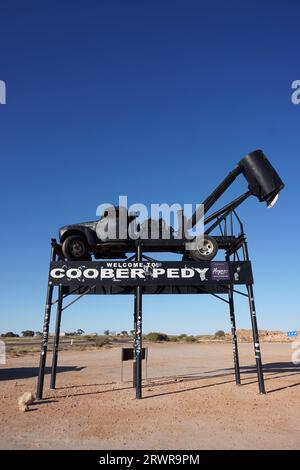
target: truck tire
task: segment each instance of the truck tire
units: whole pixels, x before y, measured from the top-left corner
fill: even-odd
[[[218,245],[216,241],[213,237],[206,235],[205,234],[203,238],[198,236],[195,241],[195,250],[189,250],[187,253],[190,258],[195,261],[209,261],[213,259],[216,255],[218,251]]]
[[[64,257],[70,260],[76,261],[83,260],[89,260],[90,258],[88,246],[86,239],[82,236],[78,235],[71,235],[66,238],[62,244],[62,250]]]

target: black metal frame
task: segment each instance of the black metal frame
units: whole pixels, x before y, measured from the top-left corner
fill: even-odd
[[[228,277],[230,284],[207,286],[191,284],[190,286],[172,284],[149,287],[140,285],[130,286],[123,286],[119,289],[108,285],[91,285],[87,287],[79,283],[76,289],[70,290],[69,286],[58,285],[58,299],[52,303],[54,286],[49,278],[47,291],[37,390],[37,398],[42,400],[49,331],[51,306],[57,302],[57,312],[51,378],[51,388],[55,388],[59,345],[59,337],[62,312],[83,296],[87,294],[134,294],[134,351],[133,374],[137,399],[142,399],[142,294],[172,294],[185,293],[210,294],[228,304],[230,315],[233,355],[236,384],[241,383],[234,303],[234,293],[246,296],[249,302],[258,381],[260,393],[264,394],[265,390],[253,289],[252,283],[253,279],[244,278],[247,293],[236,290],[234,286],[235,280]],[[240,250],[244,261],[249,262],[248,248],[242,222],[236,213],[236,208],[250,196],[255,196],[261,202],[266,202],[271,208],[284,184],[277,173],[261,150],[255,150],[244,157],[238,164],[203,202],[205,215],[239,175],[243,174],[248,183],[248,191],[204,219],[204,225],[211,223],[204,233],[209,234],[218,228],[221,236],[215,238],[220,249],[225,250],[225,259],[229,264],[231,259],[240,261]],[[186,254],[185,249],[185,236],[179,240],[174,238],[169,240],[139,240],[126,243],[126,253],[133,251],[135,259],[140,262],[144,259],[150,259],[143,252],[151,252],[160,251]],[[55,262],[57,258],[62,259],[62,248],[52,238],[51,247],[51,262]],[[201,210],[195,212],[187,223],[191,227],[195,226],[202,216]],[[72,294],[79,296],[63,308],[63,301],[65,297]],[[236,237],[234,227],[237,220],[239,233]],[[227,295],[228,300],[224,299],[221,294]],[[113,258],[113,250],[108,255]],[[88,233],[88,228],[83,229]]]
[[[249,304],[259,390],[260,394],[266,394],[265,390],[261,355],[253,288],[252,284],[245,284],[246,292],[239,291],[231,284],[219,284],[217,289],[210,290],[206,287],[189,288],[177,287],[159,288],[152,292],[156,294],[169,293],[196,293],[209,294],[225,302],[229,305],[232,340],[233,360],[236,384],[240,386],[241,380],[234,303],[234,293],[248,298]],[[55,390],[59,344],[60,325],[63,311],[86,294],[110,294],[114,292],[107,289],[97,293],[95,286],[84,287],[80,285],[75,289],[71,290],[60,285],[58,289],[58,299],[52,302],[54,286],[49,283],[47,291],[43,333],[37,389],[37,398],[42,400],[49,331],[51,306],[57,304],[56,322],[52,364],[50,387]],[[209,233],[217,228],[225,240],[231,240],[231,244],[226,244],[225,253],[225,260],[250,261],[243,225],[235,210],[240,200],[246,198],[246,194],[240,198],[206,219],[205,223],[214,222],[205,232]],[[134,294],[134,346],[133,381],[137,400],[142,398],[142,298],[146,288],[142,286],[125,288],[120,294]],[[155,261],[144,254],[142,241],[136,241],[136,254],[131,258],[141,263],[143,259]],[[61,246],[52,238],[51,245],[51,262],[61,257]],[[63,306],[64,299],[70,295],[78,295],[74,300]],[[238,237],[234,235],[236,223],[239,231]],[[221,297],[224,293],[228,298]]]

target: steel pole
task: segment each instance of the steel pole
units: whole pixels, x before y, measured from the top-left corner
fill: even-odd
[[[136,396],[137,400],[142,398],[142,287],[137,285],[136,290],[136,299],[135,306],[136,314],[135,337],[134,350],[136,365],[135,369],[136,377],[135,375]],[[137,248],[137,256],[136,258],[138,262],[142,262],[142,252],[141,245],[142,244],[138,243]]]
[[[45,310],[44,319],[43,330],[43,334],[41,344],[40,358],[38,379],[37,388],[37,399],[41,401],[43,394],[43,390],[45,371],[46,360],[48,344],[51,309],[53,293],[53,287],[52,283],[48,281]],[[55,245],[54,243],[51,243],[51,261],[55,261],[56,258]]]
[[[257,374],[259,386],[259,391],[261,394],[265,394],[265,388],[263,371],[261,355],[260,346],[259,335],[257,323],[256,311],[254,297],[254,293],[252,284],[247,284],[246,286],[247,288],[251,320],[253,340],[255,353],[256,365]],[[247,243],[245,240],[242,245],[244,258],[247,261],[249,261],[249,256]]]
[[[236,330],[235,311],[234,307],[233,286],[230,286],[228,293],[229,304],[230,314],[231,329],[232,343],[233,356],[235,373],[235,380],[237,385],[241,385],[240,372],[239,355],[238,350],[238,346]]]
[[[135,288],[134,297],[134,328],[133,347],[133,388],[136,388],[136,359],[135,348],[136,334],[137,316],[137,308],[136,301],[137,297],[136,293],[136,289]]]
[[[58,355],[60,335],[61,318],[62,314],[63,295],[62,291],[63,289],[61,285],[59,285],[58,292],[58,297],[57,308],[56,319],[55,334],[53,350],[52,365],[51,375],[50,386],[51,389],[55,389],[56,383],[57,363],[58,359]]]

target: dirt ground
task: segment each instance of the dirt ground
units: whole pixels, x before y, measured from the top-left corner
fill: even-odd
[[[35,391],[39,357],[34,355],[8,359],[7,364],[0,366],[0,408],[1,426],[0,449],[218,449],[298,449],[300,445],[300,367],[291,362],[292,349],[291,344],[263,343],[262,348],[267,395],[259,395],[254,366],[253,344],[241,343],[240,348],[240,357],[242,369],[242,386],[235,386],[232,368],[232,353],[230,344],[149,344],[148,379],[143,382],[143,400],[136,400],[132,384],[132,363],[124,364],[124,383],[120,379],[120,348],[108,348],[90,351],[62,351],[60,355],[56,391],[49,390],[49,375],[46,376],[44,400],[32,405],[29,412],[23,413],[18,410],[17,399],[24,391]],[[52,361],[49,354],[48,365]]]

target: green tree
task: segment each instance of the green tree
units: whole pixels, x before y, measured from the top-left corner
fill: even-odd
[[[21,333],[23,337],[33,337],[34,335],[34,331],[32,330],[24,330],[26,331],[22,331]]]
[[[1,333],[1,337],[9,337],[7,338],[14,337],[19,337],[19,335],[14,333],[10,331],[11,332],[9,332],[2,334]]]

